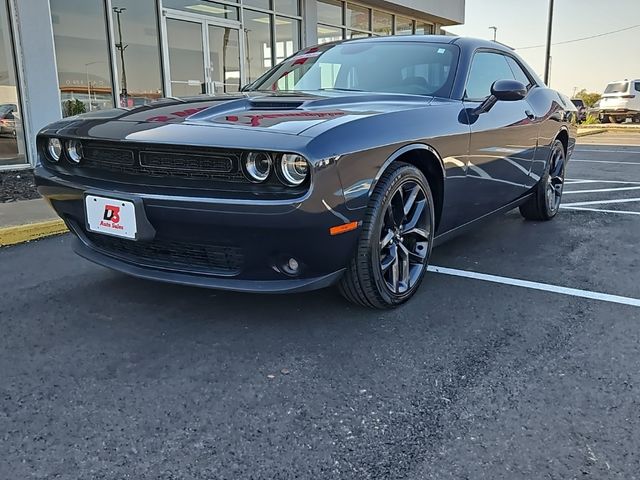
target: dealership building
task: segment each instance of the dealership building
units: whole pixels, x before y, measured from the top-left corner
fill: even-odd
[[[302,47],[342,39],[396,34],[401,35],[440,33],[440,27],[464,22],[464,0],[187,0],[0,0],[0,170],[28,168],[36,163],[34,135],[45,125],[66,116],[109,108],[143,105],[163,96],[185,96],[236,92],[271,67]]]

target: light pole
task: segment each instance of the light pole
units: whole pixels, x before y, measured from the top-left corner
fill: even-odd
[[[85,70],[87,83],[87,90],[89,107],[89,111],[92,111],[91,87],[91,84],[89,76],[89,66],[101,63],[105,63],[100,61],[99,61],[95,61],[93,62],[85,63],[84,66],[85,66]]]
[[[493,30],[493,41],[496,42],[497,40],[497,27],[495,26],[489,27],[490,30]]]
[[[124,45],[123,40],[122,33],[121,20],[121,16],[127,9],[123,7],[113,7],[113,12],[116,14],[117,18],[119,41],[115,46],[119,50],[120,54],[122,71],[122,80],[121,103],[123,98],[126,103],[128,96],[127,79],[126,74],[125,57],[124,53],[128,45]]]
[[[546,55],[545,60],[545,69],[544,80],[546,85],[549,86],[550,80],[551,49],[552,33],[553,26],[554,6],[554,0],[549,0],[548,30],[547,33]]]

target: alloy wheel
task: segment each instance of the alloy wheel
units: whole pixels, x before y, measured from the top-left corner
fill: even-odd
[[[565,168],[565,156],[563,148],[558,145],[553,151],[551,158],[549,173],[547,180],[546,197],[547,208],[551,214],[555,214],[558,210],[561,202],[564,184]]]
[[[431,235],[430,228],[430,212],[427,201],[427,196],[422,186],[414,180],[407,180],[399,186],[393,195],[385,210],[379,243],[380,255],[379,266],[385,283],[390,292],[396,295],[404,295],[417,285],[426,267]]]

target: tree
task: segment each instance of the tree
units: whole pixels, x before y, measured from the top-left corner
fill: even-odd
[[[585,104],[587,108],[593,107],[594,104],[602,98],[602,95],[597,93],[591,93],[586,90],[587,89],[583,89],[577,93],[575,97],[581,99]]]
[[[85,104],[81,101],[77,99],[73,100],[69,100],[63,103],[63,116],[65,117],[77,115],[81,114],[86,113],[86,108]]]

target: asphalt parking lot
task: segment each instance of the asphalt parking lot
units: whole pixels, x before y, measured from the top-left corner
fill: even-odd
[[[640,479],[640,268],[640,137],[600,135],[582,141],[569,168],[563,208],[557,220],[547,223],[525,222],[515,211],[434,250],[432,265],[452,270],[430,273],[420,292],[407,306],[384,313],[351,307],[333,290],[289,296],[259,296],[218,292],[152,283],[122,276],[86,262],[72,254],[68,235],[0,250],[0,478],[121,479],[521,479]],[[476,278],[469,271],[493,276]]]

